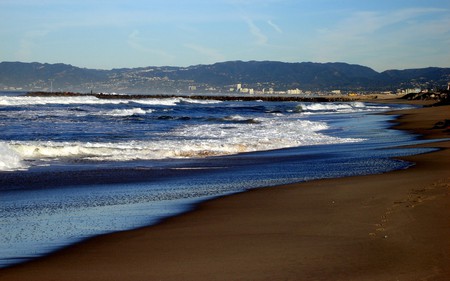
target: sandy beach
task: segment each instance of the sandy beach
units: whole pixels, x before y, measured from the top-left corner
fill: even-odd
[[[158,225],[96,237],[35,261],[5,269],[0,270],[0,280],[214,280],[450,280],[450,140],[428,143],[420,146],[440,148],[436,152],[403,158],[416,164],[412,168],[384,174],[321,180],[255,190],[202,203],[195,211],[166,220]],[[450,118],[450,105],[415,109],[391,113],[400,115],[395,128],[415,132],[428,139],[450,137],[448,125],[434,128],[436,123]]]

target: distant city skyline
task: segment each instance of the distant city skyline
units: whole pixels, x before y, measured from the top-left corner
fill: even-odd
[[[76,1],[60,0],[1,0],[0,8],[0,61],[14,61],[71,64],[80,67],[100,69],[125,68],[152,66],[186,66],[236,60],[264,60],[290,62],[343,62],[368,66],[378,71],[393,69],[420,68],[429,66],[450,67],[450,2],[433,0],[360,1],[352,0],[335,1],[315,0],[200,0],[186,1],[172,0],[156,1],[80,0]]]

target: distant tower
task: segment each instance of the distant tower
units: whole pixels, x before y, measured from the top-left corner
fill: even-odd
[[[240,83],[236,85],[236,89],[238,93],[242,88],[242,83],[241,85]]]

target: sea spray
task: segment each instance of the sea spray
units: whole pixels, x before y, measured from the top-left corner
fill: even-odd
[[[25,166],[21,158],[17,152],[12,149],[11,148],[8,144],[1,142],[0,143],[0,171],[9,171],[21,169],[25,168]]]

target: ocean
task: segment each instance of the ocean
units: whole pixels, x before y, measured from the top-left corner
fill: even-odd
[[[380,173],[408,167],[413,164],[392,158],[426,152],[430,150],[398,148],[404,145],[419,143],[417,136],[390,129],[392,116],[378,114],[386,111],[410,108],[412,106],[355,102],[323,103],[289,102],[196,100],[188,96],[144,99],[99,99],[93,96],[31,97],[21,93],[0,93],[0,268],[43,256],[54,251],[93,236],[155,224],[166,218],[191,210],[202,201],[247,190],[316,179]]]

